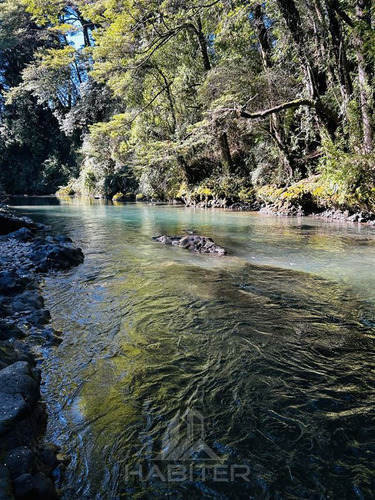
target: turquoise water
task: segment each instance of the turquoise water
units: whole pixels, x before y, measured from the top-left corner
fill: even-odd
[[[114,205],[92,200],[70,199],[57,205],[31,204],[16,208],[72,237],[85,250],[85,264],[63,274],[46,278],[44,292],[54,327],[62,332],[64,340],[59,347],[46,352],[44,393],[50,413],[48,434],[71,458],[63,484],[66,499],[165,498],[278,498],[371,498],[375,487],[374,307],[375,303],[374,230],[365,226],[324,222],[311,218],[294,219],[140,204]],[[229,251],[226,257],[194,254],[153,242],[151,237],[162,234],[180,234],[188,228],[210,237]],[[179,481],[168,472],[171,466],[177,467]],[[223,479],[214,470],[220,464]]]

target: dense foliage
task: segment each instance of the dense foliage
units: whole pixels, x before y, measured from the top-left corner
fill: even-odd
[[[267,0],[263,2],[250,0],[4,0],[0,4],[0,77],[2,95],[0,140],[2,181],[9,192],[50,192],[63,185],[66,192],[123,197],[144,196],[157,199],[180,199],[190,202],[198,200],[251,201],[269,185],[281,188],[311,177],[312,193],[321,203],[372,209],[375,205],[374,117],[375,8],[371,0]]]

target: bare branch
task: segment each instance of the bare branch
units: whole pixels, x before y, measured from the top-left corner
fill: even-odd
[[[296,108],[304,105],[315,108],[317,107],[317,102],[311,99],[299,99],[287,102],[286,102],[272,108],[264,110],[251,113],[247,112],[243,108],[239,110],[239,116],[249,119],[264,118],[272,114],[280,112],[287,109]]]

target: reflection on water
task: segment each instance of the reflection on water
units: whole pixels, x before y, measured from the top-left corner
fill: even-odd
[[[176,499],[309,498],[372,498],[374,489],[375,434],[374,345],[373,313],[374,301],[373,232],[367,227],[323,223],[312,219],[295,220],[167,207],[109,205],[95,202],[91,207],[80,200],[54,207],[25,207],[21,209],[67,233],[83,246],[87,257],[83,266],[46,281],[45,294],[55,328],[64,332],[64,343],[49,353],[44,369],[47,374],[44,393],[50,407],[49,434],[72,458],[65,484],[65,499],[166,498]],[[205,456],[189,456],[189,463],[197,466],[187,480],[165,482],[157,474],[140,483],[134,475],[126,480],[128,471],[151,472],[173,422],[193,409],[204,417],[204,442],[217,457],[217,464],[247,466],[248,477],[227,482],[200,476]],[[231,253],[225,258],[192,254],[151,242],[152,235],[180,233],[189,226],[213,238]]]

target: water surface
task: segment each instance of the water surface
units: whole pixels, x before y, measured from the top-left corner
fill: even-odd
[[[31,204],[17,209],[71,236],[85,250],[85,263],[74,270],[46,279],[44,293],[55,329],[63,331],[64,343],[46,353],[44,394],[49,406],[49,439],[59,443],[71,459],[64,485],[66,499],[180,499],[222,499],[373,498],[375,453],[374,231],[367,227],[344,223],[328,223],[310,218],[294,219],[140,204],[116,205],[82,200],[72,200],[52,206]],[[190,227],[228,249],[228,257],[198,255],[152,242],[152,235],[180,234]],[[185,457],[175,455],[189,415],[201,419],[188,437],[193,446]],[[215,466],[244,468],[247,477],[203,477],[204,469]],[[169,480],[154,471],[165,474],[170,465],[191,467],[192,473],[182,481]]]

